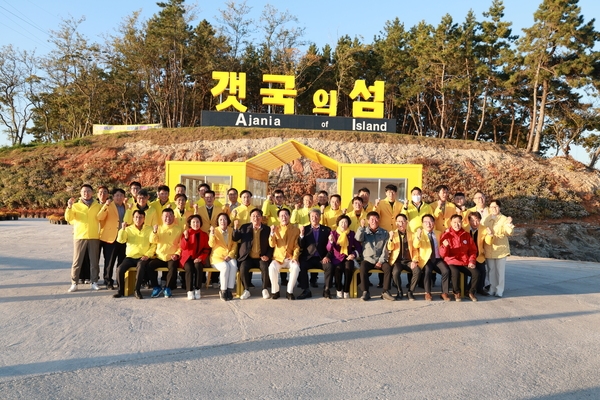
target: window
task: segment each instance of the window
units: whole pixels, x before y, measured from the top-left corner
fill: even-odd
[[[227,204],[227,191],[231,186],[231,176],[217,176],[195,175],[186,175],[181,177],[181,182],[187,187],[186,193],[192,204],[197,202],[199,199],[198,188],[201,184],[206,183],[211,187],[211,190],[215,191],[216,197],[222,204]]]
[[[251,204],[260,208],[266,199],[267,191],[267,183],[262,181],[251,178],[247,178],[247,182],[246,189],[250,191],[253,194]]]
[[[364,187],[368,188],[370,191],[370,198],[372,203],[375,203],[376,198],[383,199],[386,197],[385,191],[385,187],[390,184],[396,185],[398,187],[397,200],[404,201],[407,195],[407,191],[406,187],[407,183],[407,178],[358,178],[354,179],[353,194],[357,194],[360,189]]]

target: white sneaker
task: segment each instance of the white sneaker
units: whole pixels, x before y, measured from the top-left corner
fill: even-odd
[[[89,279],[85,279],[84,284],[90,284],[90,280]]]
[[[77,284],[72,284],[68,290],[68,292],[74,292],[78,290],[78,288]]]
[[[194,299],[199,300],[201,297],[201,291],[200,289],[196,289],[194,292]]]
[[[242,300],[248,299],[251,295],[249,291],[248,290],[244,290],[243,294],[240,297],[241,301]]]
[[[350,292],[344,292],[343,294],[343,298],[345,299],[349,299],[350,298],[349,293]]]
[[[268,290],[267,289],[263,289],[262,291],[262,295],[263,299],[270,299],[271,296],[270,295]]]
[[[96,282],[91,283],[91,286],[90,286],[92,290],[96,290],[94,291],[100,290],[100,289]]]
[[[212,288],[219,289],[220,287],[220,283],[216,282],[215,282],[213,283],[212,284]]]
[[[192,291],[188,291],[187,294],[187,299],[190,300],[194,300],[194,292]]]
[[[339,299],[343,299],[343,292],[341,291],[336,291],[336,297]]]

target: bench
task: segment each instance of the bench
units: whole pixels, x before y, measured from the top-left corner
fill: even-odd
[[[125,273],[124,292],[124,296],[129,296],[134,293],[135,288],[135,284],[137,269],[136,267],[130,267]],[[218,269],[211,267],[206,267],[202,270],[207,273],[206,288],[209,288],[211,277],[211,273],[215,272],[219,272]],[[155,269],[155,271],[168,272],[168,268],[163,267]],[[178,272],[184,272],[184,268],[178,268]]]
[[[358,298],[358,276],[360,272],[359,267],[354,271],[350,289],[350,298]],[[460,288],[461,296],[464,297],[465,291],[465,276],[461,271],[460,276]],[[367,272],[374,273],[383,274],[383,270],[379,269],[372,269]],[[409,273],[403,270],[401,273]]]

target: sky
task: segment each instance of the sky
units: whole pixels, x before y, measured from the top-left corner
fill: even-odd
[[[333,1],[306,0],[294,2],[278,0],[264,1],[247,0],[247,5],[252,7],[249,17],[257,20],[267,2],[281,12],[287,11],[298,18],[298,25],[305,28],[304,40],[321,48],[327,44],[334,47],[341,36],[359,37],[365,43],[371,43],[374,37],[382,32],[386,22],[398,18],[407,29],[423,21],[436,26],[445,14],[450,14],[456,23],[464,21],[468,11],[473,10],[478,20],[483,20],[482,13],[489,9],[493,0],[429,0],[419,4],[414,1],[396,0],[361,1],[357,0]],[[140,11],[140,18],[144,21],[160,10],[154,0],[106,0],[102,1],[76,0],[0,0],[0,46],[10,45],[21,50],[35,51],[38,56],[52,51],[51,32],[59,29],[61,21],[72,18],[77,19],[84,18],[80,25],[80,32],[91,42],[103,43],[106,37],[117,34],[119,25],[135,11]],[[533,15],[542,0],[504,0],[505,20],[513,22],[513,34],[522,35],[521,29],[533,25]],[[198,22],[204,18],[216,26],[220,9],[225,10],[226,0],[203,1],[187,0],[185,4],[195,7]],[[586,21],[600,17],[600,0],[580,0],[579,5]],[[0,139],[0,145],[8,144],[3,135]],[[600,31],[600,24],[596,21],[596,29]]]

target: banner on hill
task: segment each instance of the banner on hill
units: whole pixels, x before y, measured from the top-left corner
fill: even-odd
[[[162,128],[162,124],[137,125],[105,125],[93,124],[93,135],[97,135],[113,133],[122,132],[135,131],[153,129],[158,129]]]

